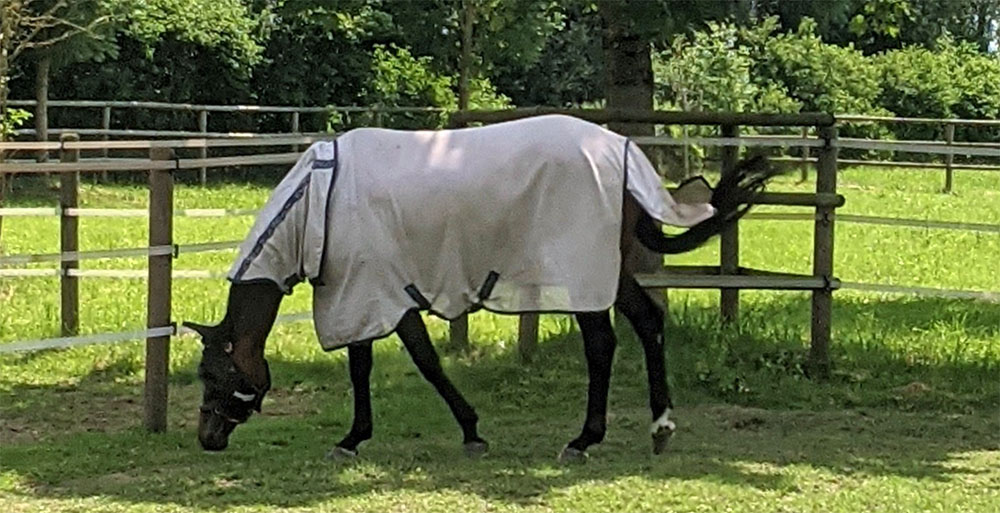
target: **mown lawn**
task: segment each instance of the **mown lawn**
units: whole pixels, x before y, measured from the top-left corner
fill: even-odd
[[[717,293],[671,291],[668,358],[680,429],[665,456],[650,455],[644,371],[639,346],[624,329],[612,385],[608,437],[584,466],[559,466],[554,455],[578,431],[584,410],[586,377],[579,337],[567,316],[545,316],[538,360],[522,365],[514,355],[515,320],[478,313],[471,322],[472,352],[461,354],[447,349],[445,323],[430,321],[452,377],[480,412],[482,431],[493,447],[482,461],[462,456],[459,431],[443,403],[418,374],[394,338],[378,343],[373,381],[376,434],[356,461],[326,461],[322,455],[347,431],[351,416],[345,354],[320,352],[309,323],[280,324],[267,347],[275,383],[261,414],[237,430],[226,453],[205,454],[193,435],[200,390],[194,371],[200,344],[192,337],[176,338],[172,347],[169,432],[153,436],[141,430],[142,343],[0,356],[0,511],[528,511],[998,511],[1000,494],[1000,306],[988,303],[841,292],[835,293],[834,378],[822,383],[806,379],[802,367],[808,336],[809,295],[799,293],[745,292],[739,326],[718,328]],[[844,280],[1000,291],[1000,235],[838,224],[836,274]],[[959,173],[954,195],[940,195],[941,173],[861,169],[844,172],[839,182],[850,213],[992,223],[1000,221],[1000,176],[988,173]],[[58,282],[55,278],[0,279],[0,343],[58,335]],[[144,325],[145,289],[143,281],[85,279],[81,286],[81,327],[85,333],[139,329]],[[752,220],[742,228],[743,265],[804,273],[811,269],[810,224]],[[174,318],[215,322],[221,317],[226,289],[222,281],[176,280]],[[267,197],[267,188],[253,185],[217,185],[206,189],[178,186],[177,208],[211,207],[254,208]],[[6,254],[57,251],[59,227],[55,219],[7,218],[2,228]],[[80,227],[82,249],[143,246],[146,239],[146,220],[84,219]],[[241,239],[252,218],[175,220],[178,243]],[[83,207],[142,208],[146,200],[143,187],[85,186],[80,195]],[[182,255],[176,268],[226,271],[233,253]],[[53,193],[37,185],[15,196],[13,206],[53,205]],[[282,305],[285,313],[309,309],[309,288],[302,287]],[[142,258],[84,263],[84,268],[142,268]],[[712,263],[717,251],[712,245],[670,263]],[[809,190],[789,179],[778,184],[776,190]]]

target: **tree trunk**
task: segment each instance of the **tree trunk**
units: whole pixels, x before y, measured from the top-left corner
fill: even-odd
[[[458,110],[467,110],[469,107],[470,92],[469,90],[470,76],[472,72],[472,56],[473,32],[475,21],[475,0],[465,0],[462,2],[461,41],[461,53],[459,67],[458,100]]]
[[[9,58],[12,47],[12,42],[14,27],[13,4],[5,0],[0,0],[0,142],[6,141],[6,132],[2,129],[7,117],[8,85],[10,64]],[[4,198],[6,190],[6,176],[0,171],[0,207],[4,206]],[[0,215],[0,253],[2,253],[2,227],[3,217]],[[0,163],[6,160],[5,152],[0,149]]]
[[[625,3],[615,0],[602,0],[597,4],[602,20],[602,44],[604,59],[606,108],[653,111],[654,104],[653,99],[654,84],[651,60],[651,43],[635,31]],[[608,123],[608,128],[623,135],[632,136],[655,135],[655,126],[649,123]],[[663,267],[663,256],[643,248],[639,252],[635,268],[638,272],[655,272]]]
[[[602,45],[604,57],[606,108],[653,111],[653,76],[650,49],[650,43],[634,31],[624,3],[614,0],[602,0],[599,4],[602,21]],[[651,124],[619,122],[609,124],[608,128],[618,133],[629,136],[644,136],[655,135],[655,126]]]
[[[44,50],[40,50],[36,64],[36,81],[35,85],[36,107],[34,116],[36,131],[36,141],[48,142],[48,100],[49,78],[52,59],[51,52]],[[39,150],[36,158],[37,162],[48,162],[48,150]]]

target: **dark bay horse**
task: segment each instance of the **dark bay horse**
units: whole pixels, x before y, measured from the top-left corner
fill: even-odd
[[[742,161],[719,181],[710,199],[716,213],[675,236],[666,235],[638,201],[626,190],[621,199],[619,244],[621,260],[614,306],[629,320],[643,346],[647,370],[653,453],[662,453],[676,426],[670,418],[672,403],[666,380],[663,330],[664,313],[637,284],[632,266],[640,245],[662,254],[677,254],[697,248],[746,213],[773,173],[763,157]],[[259,409],[271,383],[264,347],[285,292],[284,285],[268,279],[231,283],[225,317],[217,326],[184,323],[201,335],[205,349],[197,372],[205,385],[197,435],[203,449],[217,451],[227,447],[230,433]],[[608,310],[574,312],[582,336],[589,377],[586,417],[581,433],[564,447],[559,459],[582,459],[588,447],[602,441],[605,434],[608,390],[616,339]],[[477,433],[478,414],[444,373],[421,316],[419,306],[403,312],[394,329],[419,370],[447,403],[463,432],[464,449],[471,455],[486,452],[487,442]],[[351,430],[332,450],[331,455],[357,455],[358,445],[372,437],[372,416],[369,379],[372,367],[372,339],[357,341],[348,345],[350,379],[354,390],[354,416]]]

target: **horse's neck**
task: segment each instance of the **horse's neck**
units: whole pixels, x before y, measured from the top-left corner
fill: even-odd
[[[234,348],[233,357],[237,364],[254,382],[258,387],[263,388],[268,380],[266,363],[264,359],[264,351],[268,335],[274,324],[283,295],[275,283],[253,282],[255,283],[235,283],[231,285],[225,321],[231,324],[234,337]]]

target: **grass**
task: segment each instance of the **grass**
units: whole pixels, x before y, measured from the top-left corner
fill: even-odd
[[[1000,496],[1000,311],[995,304],[837,291],[834,315],[834,377],[825,383],[806,379],[802,369],[808,332],[809,296],[801,293],[745,292],[739,325],[718,328],[717,293],[672,291],[667,361],[681,428],[667,455],[654,458],[649,449],[644,370],[639,346],[624,329],[612,384],[608,437],[585,466],[557,466],[555,452],[578,431],[584,409],[586,377],[579,336],[568,316],[545,316],[538,360],[525,366],[513,354],[515,319],[476,313],[471,323],[472,352],[445,356],[448,372],[478,410],[493,451],[479,462],[461,456],[459,431],[443,403],[417,373],[395,339],[377,343],[373,387],[376,433],[355,462],[330,462],[321,456],[347,431],[352,413],[344,353],[322,353],[308,322],[279,325],[267,346],[275,383],[261,414],[235,432],[230,450],[214,455],[201,452],[193,435],[200,389],[194,372],[200,346],[193,337],[177,338],[172,346],[169,431],[155,436],[141,430],[143,350],[140,342],[0,357],[0,511],[506,511],[996,511]],[[837,227],[836,272],[844,280],[1000,291],[1000,236],[840,223]],[[954,195],[939,195],[941,173],[860,169],[843,172],[840,182],[848,213],[995,223],[1000,217],[1000,177],[986,173],[959,173]],[[58,280],[48,278],[0,279],[0,342],[58,335]],[[144,325],[145,286],[142,281],[87,279],[81,281],[81,326],[86,333],[138,329]],[[810,272],[811,235],[808,223],[752,221],[742,231],[742,264],[776,270]],[[226,290],[222,282],[178,280],[174,292],[174,318],[216,322],[221,317]],[[50,252],[58,249],[58,225],[54,219],[5,218],[3,240],[5,253]],[[249,185],[218,185],[207,189],[179,186],[177,208],[211,207],[254,208],[266,198],[267,189]],[[146,239],[146,220],[84,219],[80,229],[82,249],[143,246]],[[178,219],[174,226],[178,243],[241,239],[253,219]],[[144,207],[144,188],[87,186],[80,192],[83,207]],[[226,270],[233,253],[182,255],[176,268]],[[52,206],[53,192],[37,186],[17,193],[15,206]],[[309,287],[302,287],[282,305],[285,312],[309,309]],[[143,268],[142,258],[84,263],[84,268]],[[712,263],[717,249],[712,245],[670,263]],[[446,338],[446,323],[430,320],[434,340]],[[776,190],[809,190],[809,185],[780,182]]]

